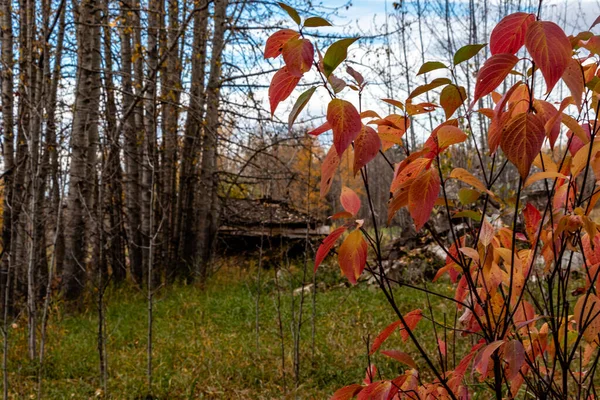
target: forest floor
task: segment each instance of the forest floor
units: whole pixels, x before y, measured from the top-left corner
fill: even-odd
[[[78,399],[101,398],[124,399],[326,399],[339,387],[362,381],[368,362],[365,339],[372,341],[384,327],[395,320],[384,296],[377,289],[361,284],[351,288],[340,285],[339,270],[319,271],[317,282],[326,281],[330,289],[317,290],[315,319],[314,352],[312,342],[312,294],[308,293],[304,300],[303,322],[299,349],[301,358],[299,385],[295,384],[293,362],[293,313],[296,317],[301,296],[291,294],[296,283],[280,275],[282,289],[278,291],[273,270],[262,270],[260,287],[258,349],[256,327],[257,268],[252,265],[245,267],[224,267],[212,277],[204,289],[182,285],[166,288],[157,294],[154,310],[153,397],[148,397],[146,376],[147,312],[144,293],[131,287],[110,290],[106,297],[108,380],[108,394],[102,391],[99,376],[97,344],[97,316],[92,302],[87,310],[74,316],[64,313],[60,303],[53,307],[49,324],[42,399]],[[38,364],[27,361],[26,320],[24,316],[12,325],[9,340],[9,377],[11,398],[36,398]],[[420,307],[429,316],[426,295],[407,288],[395,289],[396,301],[404,313]],[[370,358],[383,376],[393,377],[405,367],[376,353]],[[437,344],[430,324],[424,318],[416,332],[428,349],[435,350]],[[449,321],[455,320],[453,305],[431,298],[432,308],[438,317],[446,313]],[[421,363],[410,343],[402,343],[399,335],[393,335],[383,347],[410,352]],[[447,283],[438,283],[428,287],[448,294],[450,289]],[[296,267],[289,276],[301,277],[301,268]],[[282,343],[279,320],[283,334],[284,362],[282,367]],[[280,319],[277,310],[278,296],[280,300]]]

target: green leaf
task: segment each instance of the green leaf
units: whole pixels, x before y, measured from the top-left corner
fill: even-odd
[[[300,95],[296,101],[289,115],[288,124],[290,130],[296,119],[300,113],[304,108],[312,96],[316,89],[316,87],[311,87]]]
[[[304,27],[317,27],[332,26],[331,23],[324,19],[319,17],[311,17],[306,19],[304,23]]]
[[[447,67],[444,63],[437,61],[430,61],[424,63],[419,70],[416,76],[439,69],[447,68]]]
[[[284,10],[285,10],[292,19],[296,24],[300,25],[301,21],[301,19],[297,11],[293,8],[285,3],[279,2],[278,5]]]
[[[467,45],[462,47],[455,53],[453,62],[455,66],[474,57],[479,51],[487,45],[487,43],[482,44],[473,44]]]
[[[328,78],[341,62],[345,60],[347,56],[347,50],[349,46],[355,42],[359,38],[348,38],[346,39],[342,39],[332,44],[327,50],[323,59],[324,71],[325,77]]]
[[[475,221],[479,222],[483,219],[482,218],[481,214],[475,211],[471,210],[465,210],[456,213],[452,215],[452,218],[466,218],[471,219]]]
[[[479,192],[473,189],[467,188],[461,188],[458,193],[458,197],[461,203],[465,205],[468,205],[474,203],[478,200],[480,196]]]
[[[450,79],[444,77],[440,78],[436,78],[430,83],[419,86],[412,91],[408,97],[407,100],[418,96],[443,85],[447,85],[452,83]]]

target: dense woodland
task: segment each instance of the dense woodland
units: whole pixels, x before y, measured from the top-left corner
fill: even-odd
[[[4,395],[8,397],[7,359],[11,322],[27,320],[27,357],[43,363],[46,328],[56,302],[73,314],[91,306],[97,310],[101,374],[106,374],[102,339],[105,335],[103,294],[110,288],[123,286],[146,295],[148,307],[148,376],[152,370],[152,308],[154,295],[182,283],[197,285],[198,291],[215,271],[215,261],[222,254],[218,235],[222,213],[230,199],[272,199],[284,202],[307,217],[324,221],[338,206],[341,186],[353,187],[364,200],[366,195],[353,173],[349,150],[328,196],[320,197],[321,164],[331,144],[331,136],[306,136],[306,132],[323,123],[325,103],[309,106],[292,127],[288,126],[289,102],[281,104],[272,117],[268,99],[269,78],[281,67],[278,60],[264,60],[263,51],[267,36],[294,23],[276,2],[235,0],[0,0],[2,186],[0,276],[0,303],[4,351]],[[335,27],[306,30],[307,37],[328,44],[341,38],[360,36],[345,63],[363,74],[371,89],[362,100],[366,107],[391,114],[396,107],[374,102],[380,98],[403,98],[430,78],[415,74],[425,61],[451,60],[456,50],[468,43],[485,43],[495,23],[512,12],[537,10],[538,1],[488,0],[479,1],[421,0],[409,2],[386,2],[384,12],[371,20],[344,17],[353,4],[301,1],[290,4],[305,15],[317,15],[334,21]],[[419,148],[444,115],[428,114],[413,121],[402,145],[393,147],[369,164],[371,198],[378,223],[385,225],[393,171],[388,165],[400,162],[409,151]],[[587,29],[599,6],[591,2],[550,1],[541,8],[543,18],[560,23],[566,30]],[[486,149],[488,121],[479,114],[469,132],[481,146],[469,141],[452,149],[452,166],[477,170],[478,149]],[[457,79],[471,93],[474,75],[489,54],[487,48],[468,62],[456,67]],[[514,195],[516,168],[505,162],[499,180],[504,195]],[[405,236],[415,231],[407,212],[401,211],[390,224]],[[438,90],[423,94],[424,101],[438,102]],[[315,243],[305,245],[304,257],[313,260]],[[487,98],[479,101],[479,106],[491,106]]]

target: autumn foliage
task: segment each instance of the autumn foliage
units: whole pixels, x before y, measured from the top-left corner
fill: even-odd
[[[413,90],[406,99],[381,99],[400,111],[385,117],[341,97],[345,88],[361,94],[367,86],[362,74],[348,66],[343,79],[339,68],[356,38],[338,40],[322,52],[302,33],[308,28],[330,25],[323,18],[302,20],[296,11],[284,6],[299,29],[284,29],[273,34],[266,43],[265,57],[283,58],[283,66],[273,77],[269,91],[272,114],[292,93],[307,71],[316,71],[322,83],[300,93],[289,119],[291,125],[318,89],[330,97],[325,123],[308,133],[315,136],[332,130],[333,143],[322,163],[321,197],[328,192],[342,153],[354,149],[354,174],[362,177],[369,198],[367,164],[394,146],[404,149],[404,158],[395,165],[388,207],[389,222],[401,208],[407,208],[417,230],[431,234],[446,253],[446,262],[433,279],[448,278],[455,288],[454,296],[437,295],[457,308],[457,322],[426,320],[420,308],[404,314],[394,302],[389,279],[382,266],[381,235],[374,218],[369,231],[358,215],[373,215],[372,203],[362,204],[355,192],[344,186],[339,199],[343,209],[331,217],[340,224],[321,244],[316,254],[315,271],[337,245],[337,261],[345,277],[354,285],[366,271],[373,275],[390,302],[390,323],[372,342],[369,353],[380,352],[402,364],[406,371],[398,376],[380,377],[370,365],[364,381],[337,390],[332,399],[469,399],[475,394],[484,398],[596,398],[600,335],[600,237],[598,227],[591,214],[600,196],[600,137],[597,142],[600,87],[600,37],[589,30],[570,37],[556,24],[522,12],[508,15],[495,26],[489,39],[489,56],[477,73],[473,93],[469,93],[456,79],[455,69],[478,54],[486,45],[470,44],[457,51],[450,67],[438,61],[425,62],[418,74],[445,74]],[[419,114],[441,113],[444,121],[433,129],[421,149],[409,149],[402,139]],[[462,168],[443,169],[441,160],[445,153],[469,140],[477,154],[478,166],[472,172]],[[516,167],[517,196],[509,200],[496,193],[498,177],[507,164]],[[435,209],[447,218],[451,230],[447,238],[439,238],[428,220]],[[479,114],[487,119],[487,149],[474,138],[471,122]],[[436,348],[420,343],[418,331],[425,322],[438,327]],[[535,185],[544,188],[542,206],[527,201],[528,190]],[[386,339],[397,333],[406,344],[403,349],[386,348]],[[420,102],[420,96],[436,89],[439,102]],[[557,99],[556,86],[563,83],[569,96]],[[502,210],[502,217],[492,213],[492,202]],[[451,185],[460,188],[457,196],[446,189]],[[466,228],[457,229],[457,222],[466,222]],[[560,136],[567,145],[557,145]]]

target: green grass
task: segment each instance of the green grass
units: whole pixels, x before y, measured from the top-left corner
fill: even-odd
[[[256,269],[227,267],[220,270],[203,289],[192,286],[168,287],[157,295],[155,306],[153,397],[163,399],[220,399],[327,398],[337,389],[345,385],[362,381],[367,363],[365,338],[370,337],[371,342],[384,327],[395,320],[381,291],[361,285],[350,288],[334,286],[317,292],[315,352],[313,358],[311,344],[312,298],[305,299],[300,351],[301,355],[300,386],[295,389],[292,362],[292,289],[298,285],[293,283],[283,287],[281,308],[285,351],[285,369],[281,368],[281,347],[276,306],[277,292],[272,271],[263,271],[260,307],[260,333],[258,351],[256,347],[255,317]],[[97,318],[92,304],[89,310],[77,315],[66,315],[60,306],[54,306],[49,324],[47,352],[43,389],[43,399],[89,398],[142,399],[148,394],[146,379],[146,348],[147,310],[143,293],[131,287],[111,290],[107,295],[108,362],[109,366],[108,394],[96,393],[100,386],[97,349]],[[26,361],[25,319],[11,329],[9,362],[10,376],[10,392],[13,398],[29,398],[36,393],[36,364]],[[422,294],[409,289],[397,289],[395,296],[403,312],[421,307],[428,316],[426,297]],[[405,367],[376,353],[371,359],[379,368],[380,373],[387,378],[395,377]],[[436,344],[430,324],[423,320],[417,332],[428,349],[435,350]],[[402,342],[396,334],[384,346],[410,352],[423,365],[410,344]],[[432,297],[433,308],[438,317],[447,312],[450,322],[454,317],[452,304],[442,304]],[[340,282],[337,271],[320,272],[316,281]],[[449,285],[437,284],[432,289],[449,292]],[[294,301],[297,308],[300,296],[295,296]]]

